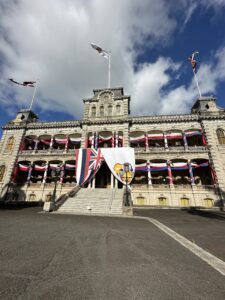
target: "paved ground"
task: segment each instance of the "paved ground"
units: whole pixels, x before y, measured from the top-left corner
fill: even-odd
[[[154,299],[158,300],[163,299],[215,299],[219,300],[225,299],[225,280],[223,276],[208,265],[150,223],[143,220],[115,218],[77,216],[38,213],[38,208],[14,210],[0,210],[0,299],[102,299],[106,300],[117,299]],[[158,219],[167,218],[159,215]],[[183,229],[189,218],[186,223],[183,219]]]
[[[133,211],[135,215],[151,217],[159,221],[173,230],[187,238],[201,247],[205,250],[213,254],[224,261],[225,261],[225,212],[216,211],[198,210],[167,210],[163,209],[159,210],[145,209],[137,209]]]

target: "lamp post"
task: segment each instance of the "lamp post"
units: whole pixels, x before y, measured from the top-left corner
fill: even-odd
[[[54,211],[55,206],[56,190],[58,177],[59,177],[61,170],[60,168],[54,168],[56,169],[52,169],[51,174],[52,178],[54,178],[54,188],[52,197],[53,209]]]
[[[125,206],[129,206],[129,202],[128,187],[128,179],[129,165],[130,164],[126,163],[124,165],[125,178],[126,186],[126,195]]]

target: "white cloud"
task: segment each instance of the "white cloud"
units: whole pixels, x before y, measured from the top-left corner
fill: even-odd
[[[137,65],[137,57],[142,53],[143,49],[148,50],[158,44],[162,47],[171,41],[172,34],[177,25],[175,17],[171,17],[173,7],[164,0],[147,0],[137,1],[123,0],[115,2],[114,0],[90,0],[86,1],[78,0],[30,0],[11,1],[2,0],[0,6],[0,62],[1,66],[0,97],[4,103],[13,98],[18,107],[28,107],[32,94],[32,89],[8,85],[7,78],[12,77],[17,80],[27,80],[40,79],[37,98],[35,103],[44,110],[55,110],[68,112],[77,117],[81,117],[83,104],[81,98],[91,96],[93,88],[103,88],[107,86],[107,61],[98,55],[90,46],[90,41],[98,44],[105,49],[112,51],[112,86],[124,86],[126,92],[132,96],[132,114],[163,113],[172,112],[172,104],[180,103],[179,96],[185,99],[182,105],[173,106],[176,111],[185,111],[196,93],[192,83],[187,89],[184,85],[176,88],[171,91],[167,89],[180,65],[170,59],[161,57],[154,63],[146,63],[142,65]],[[217,82],[224,76],[222,66],[218,74],[213,77],[214,71],[204,81],[210,91],[215,90]],[[184,23],[188,22],[195,8],[194,4],[183,16]],[[217,59],[222,61],[223,53],[218,52]],[[211,65],[204,67],[211,71]],[[187,4],[191,1],[182,1]]]

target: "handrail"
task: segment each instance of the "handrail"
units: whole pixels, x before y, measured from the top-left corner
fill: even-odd
[[[54,210],[58,210],[65,202],[69,197],[71,197],[75,196],[75,194],[79,191],[81,187],[77,185],[78,186],[75,186],[72,190],[67,193],[62,195],[57,199],[56,198],[55,206]]]

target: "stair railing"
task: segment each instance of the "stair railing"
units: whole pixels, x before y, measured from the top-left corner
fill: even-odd
[[[56,200],[54,210],[58,210],[65,202],[68,198],[73,197],[74,197],[81,188],[78,184],[77,186],[75,186],[72,190],[67,193],[62,195],[58,198]]]

